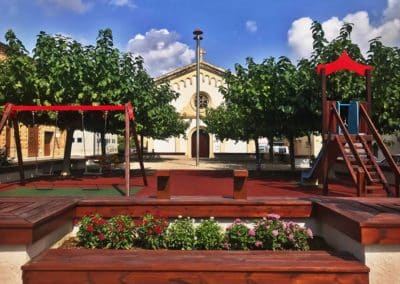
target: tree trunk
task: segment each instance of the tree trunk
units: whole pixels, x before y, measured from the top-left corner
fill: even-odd
[[[294,171],[295,169],[295,161],[294,144],[294,137],[295,136],[291,135],[289,137],[289,150],[290,158],[291,170]]]
[[[104,159],[106,156],[106,146],[105,131],[103,130],[102,129],[100,133],[101,137],[101,155]]]
[[[67,131],[66,136],[66,140],[64,152],[64,158],[62,167],[62,171],[61,175],[65,176],[69,176],[71,174],[70,170],[71,160],[71,156],[72,144],[73,140],[74,128],[69,127],[65,130]]]
[[[259,145],[258,138],[255,138],[255,144],[256,152],[255,150],[256,158],[256,170],[259,171],[261,170],[261,161],[260,156]]]
[[[273,146],[274,138],[272,135],[268,137],[269,153],[269,159],[272,164],[274,161],[274,155]]]
[[[144,138],[143,134],[140,134],[140,151],[143,156],[144,151],[143,153],[144,149]]]

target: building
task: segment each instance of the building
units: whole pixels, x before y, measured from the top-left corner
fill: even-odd
[[[191,158],[196,156],[196,63],[192,63],[156,78],[156,84],[169,83],[172,89],[180,94],[179,98],[173,102],[174,106],[181,115],[183,119],[189,123],[189,127],[186,131],[185,136],[179,137],[173,137],[163,140],[156,140],[150,139],[146,142],[148,151],[163,154],[179,154]],[[223,76],[226,70],[204,61],[201,55],[200,63],[200,131],[199,156],[203,158],[212,158],[219,154],[246,153],[254,153],[255,149],[255,144],[253,140],[249,142],[228,140],[222,141],[218,140],[213,134],[207,133],[205,125],[201,118],[205,116],[206,108],[214,108],[222,104],[224,100],[219,88],[224,82]]]

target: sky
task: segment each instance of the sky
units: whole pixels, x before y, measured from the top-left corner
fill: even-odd
[[[312,48],[311,24],[315,19],[322,24],[329,41],[335,38],[344,22],[350,22],[354,24],[352,40],[358,43],[363,53],[367,53],[369,39],[380,37],[387,46],[400,46],[400,0],[203,0],[199,1],[189,0],[0,0],[0,41],[4,42],[4,34],[9,29],[13,30],[29,51],[34,48],[37,34],[41,31],[69,36],[84,44],[95,44],[98,29],[112,28],[115,46],[122,51],[141,55],[144,59],[146,68],[152,76],[158,76],[195,61],[195,43],[192,32],[199,27],[204,33],[200,46],[206,50],[205,61],[226,69],[233,69],[235,63],[244,64],[246,57],[252,57],[257,61],[270,57],[288,56],[295,64],[298,59],[309,56]]]

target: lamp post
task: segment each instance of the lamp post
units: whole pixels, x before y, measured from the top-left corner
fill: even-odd
[[[197,63],[196,70],[196,166],[200,165],[199,164],[199,129],[199,124],[200,116],[199,118],[200,108],[200,101],[199,97],[200,93],[200,41],[202,40],[202,36],[203,32],[199,29],[195,29],[193,32],[194,36],[194,38],[196,41],[196,59]]]

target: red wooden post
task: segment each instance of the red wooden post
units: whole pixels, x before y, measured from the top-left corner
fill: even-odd
[[[358,197],[363,196],[365,196],[366,193],[365,188],[366,190],[365,175],[365,171],[361,168],[357,168],[357,195]]]
[[[156,172],[157,180],[157,199],[170,199],[171,195],[170,194],[170,171],[168,170],[159,170]]]
[[[16,146],[18,162],[20,177],[20,182],[21,184],[25,184],[25,179],[24,172],[23,161],[21,145],[19,130],[19,126],[18,121],[15,116],[12,121],[13,121],[13,125],[15,142]]]
[[[236,199],[247,199],[247,185],[248,171],[246,170],[234,170],[233,175],[234,180],[233,181],[233,198]]]
[[[127,108],[125,108],[125,195],[128,196],[130,195],[130,121]]]

